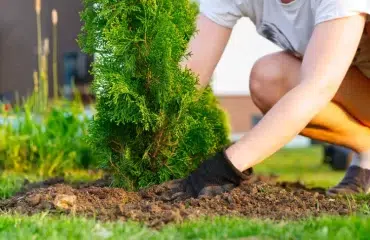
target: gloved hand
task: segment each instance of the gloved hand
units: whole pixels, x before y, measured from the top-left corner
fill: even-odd
[[[168,182],[161,185],[167,190],[161,196],[163,200],[175,200],[184,199],[192,197],[196,198],[204,196],[214,196],[231,190],[239,185],[242,181],[247,179],[253,172],[253,169],[251,168],[243,172],[238,171],[232,164],[226,155],[224,151],[221,151],[202,163],[199,168],[189,175],[187,178]]]

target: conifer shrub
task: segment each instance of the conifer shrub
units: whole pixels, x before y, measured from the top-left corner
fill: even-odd
[[[93,90],[97,98],[96,108],[97,112],[91,124],[89,132],[89,142],[100,156],[102,167],[114,175],[113,185],[132,190],[183,177],[196,168],[205,158],[229,144],[229,129],[226,115],[219,105],[210,88],[198,89],[198,77],[188,69],[183,69],[179,64],[184,57],[188,57],[187,47],[191,38],[196,33],[196,18],[198,11],[197,5],[188,0],[84,0],[84,10],[81,15],[84,24],[79,39],[80,46],[86,53],[96,55],[92,72],[94,76]]]

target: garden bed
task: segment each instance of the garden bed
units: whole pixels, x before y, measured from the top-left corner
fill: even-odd
[[[160,197],[161,193],[166,190],[163,186],[155,186],[139,192],[127,192],[121,189],[107,187],[108,180],[101,180],[91,184],[69,184],[60,179],[56,179],[36,184],[26,184],[21,192],[9,199],[0,202],[0,209],[7,211],[31,215],[45,211],[57,214],[63,213],[81,216],[94,217],[102,221],[120,220],[125,221],[130,220],[142,222],[151,227],[159,228],[168,223],[179,223],[189,219],[193,219],[204,216],[239,216],[251,218],[282,220],[290,219],[294,220],[312,216],[317,216],[325,214],[336,215],[348,215],[356,211],[357,207],[356,202],[345,199],[333,199],[325,196],[322,189],[308,189],[298,183],[276,183],[274,177],[254,177],[230,192],[213,198],[191,199],[180,201],[166,201]]]

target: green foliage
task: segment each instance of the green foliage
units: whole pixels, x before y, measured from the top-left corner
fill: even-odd
[[[26,177],[24,173],[20,173],[6,172],[2,171],[0,175],[0,200],[6,199],[11,197],[18,192],[19,192],[24,184],[25,180],[26,179],[30,181],[39,181],[38,177],[37,177],[33,175],[27,175]]]
[[[0,215],[0,239],[51,239],[74,239],[78,240],[85,239],[124,239],[137,240],[141,239],[152,240],[161,240],[204,239],[285,239],[305,239],[326,240],[331,239],[335,240],[360,239],[366,240],[369,239],[370,224],[370,219],[366,217],[355,216],[351,217],[323,217],[315,219],[309,219],[298,221],[283,221],[277,222],[224,217],[218,217],[210,219],[202,219],[188,222],[178,225],[168,225],[158,231],[144,227],[140,223],[107,222],[103,223],[92,219],[86,219],[74,217],[61,216],[56,218],[43,214],[32,216],[14,216],[7,214]]]
[[[78,101],[71,102],[63,101],[55,103],[46,110],[41,112],[35,112],[32,97],[30,97],[27,102],[20,106],[19,105],[10,110],[1,112],[0,133],[0,168],[17,172],[34,173],[43,177],[47,177],[64,174],[66,170],[81,168],[88,168],[95,164],[90,149],[85,140],[86,133],[89,120],[84,113],[82,104]]]
[[[97,56],[93,66],[94,82],[93,86],[97,99],[97,113],[90,129],[90,143],[101,155],[102,165],[115,174],[115,184],[130,189],[139,188],[176,178],[183,177],[198,166],[206,157],[229,144],[229,132],[226,115],[220,108],[210,88],[203,90],[197,88],[198,79],[190,70],[181,68],[178,62],[190,55],[186,51],[189,42],[196,30],[197,5],[188,0],[84,0],[85,8],[81,16],[85,24],[79,39],[80,45],[85,52]]]

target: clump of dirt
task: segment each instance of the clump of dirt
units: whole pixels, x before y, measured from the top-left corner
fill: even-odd
[[[25,214],[33,214],[44,211],[48,211],[52,213],[63,213],[86,216],[93,216],[101,220],[131,220],[143,222],[149,226],[157,228],[172,222],[178,223],[187,219],[191,219],[203,216],[243,216],[253,218],[258,218],[278,220],[285,219],[298,219],[310,216],[317,216],[322,214],[345,215],[357,210],[355,201],[349,206],[346,200],[328,198],[320,191],[307,189],[301,184],[288,184],[276,183],[274,178],[253,177],[230,192],[212,198],[190,199],[175,202],[163,200],[160,196],[166,189],[162,186],[155,186],[137,193],[127,192],[122,189],[102,187],[97,183],[98,187],[92,185],[72,186],[55,182],[58,184],[40,188],[32,188],[28,192],[0,202],[0,209],[14,211]]]

